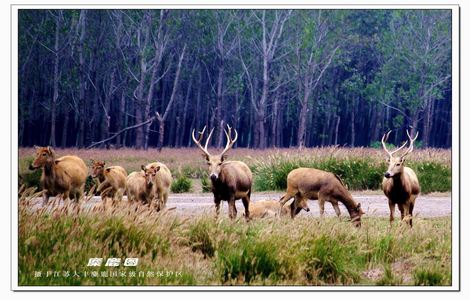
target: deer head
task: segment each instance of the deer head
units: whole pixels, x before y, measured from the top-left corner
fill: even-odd
[[[105,161],[99,161],[91,160],[91,167],[92,171],[91,174],[92,178],[96,178],[103,174],[103,172],[105,165]]]
[[[53,163],[55,159],[55,153],[53,149],[49,146],[48,147],[44,147],[34,146],[36,149],[36,157],[35,159],[29,167],[30,170],[34,170],[42,167],[48,163]]]
[[[155,181],[155,176],[156,178],[157,173],[160,169],[160,166],[152,166],[148,168],[145,167],[147,166],[141,165],[141,168],[144,172],[144,174],[147,186],[150,187],[152,186]]]
[[[407,130],[406,132],[409,140],[410,144],[405,153],[399,156],[394,157],[393,155],[405,147],[408,142],[407,140],[402,146],[395,150],[390,152],[386,146],[386,141],[388,138],[391,131],[387,132],[382,138],[382,144],[383,148],[390,157],[386,160],[390,163],[387,171],[384,175],[384,177],[389,178],[400,175],[403,171],[405,159],[405,157],[413,151],[413,147],[414,143],[418,136],[419,132],[418,131],[416,135],[413,139]]]
[[[206,160],[209,167],[209,172],[211,180],[216,180],[219,176],[221,169],[223,163],[226,158],[226,152],[233,147],[233,145],[236,141],[238,137],[238,132],[234,129],[235,133],[235,136],[232,140],[231,136],[231,132],[232,128],[228,125],[227,126],[228,131],[224,129],[225,134],[227,138],[227,143],[224,150],[220,154],[216,155],[212,155],[208,152],[207,147],[210,139],[212,135],[214,129],[211,130],[206,140],[204,148],[201,144],[201,141],[203,138],[206,127],[199,133],[199,137],[197,140],[195,136],[195,131],[193,128],[192,134],[192,138],[196,145],[200,148],[203,153],[203,156]]]

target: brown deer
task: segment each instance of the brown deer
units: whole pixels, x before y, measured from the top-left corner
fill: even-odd
[[[292,170],[288,175],[287,180],[287,193],[280,199],[281,207],[294,196],[295,199],[291,206],[291,217],[293,218],[301,211],[308,199],[313,200],[319,200],[321,214],[323,214],[325,201],[331,202],[337,214],[339,215],[338,201],[344,204],[348,211],[352,222],[357,227],[361,227],[361,217],[364,213],[360,207],[360,203],[356,204],[351,195],[338,176],[332,173],[312,168],[300,168]]]
[[[146,183],[147,186],[152,186],[153,190],[152,194],[155,198],[156,210],[158,211],[163,210],[166,206],[172,181],[172,176],[170,171],[166,165],[158,162],[154,162],[147,165],[146,166],[142,165],[141,167],[145,175]]]
[[[290,216],[292,209],[292,205],[295,205],[294,202],[289,206],[285,205],[281,210],[281,205],[279,201],[275,200],[262,200],[254,202],[250,202],[249,208],[250,212],[250,219],[272,217],[286,216]],[[307,202],[301,202],[300,205],[302,205],[300,208],[308,212],[310,210]]]
[[[139,202],[142,204],[149,204],[154,197],[153,181],[147,182],[145,174],[142,170],[130,173],[127,177],[126,182],[126,189],[127,197],[129,202]]]
[[[77,156],[69,155],[56,158],[55,151],[50,147],[41,147],[35,146],[36,150],[36,158],[29,167],[31,171],[42,167],[41,183],[43,188],[43,205],[46,205],[50,196],[61,195],[64,200],[72,197],[78,202],[83,193],[88,170],[84,161]]]
[[[126,183],[127,172],[123,167],[119,166],[113,166],[105,167],[105,161],[96,161],[92,159],[91,162],[91,175],[98,185],[97,191],[102,193],[101,195],[104,201],[109,196],[113,201],[118,200],[122,200],[125,191]]]
[[[387,149],[386,144],[391,131],[385,134],[382,138],[382,146],[389,156],[388,160],[389,166],[385,174],[382,183],[382,188],[388,199],[390,211],[390,223],[392,223],[394,219],[395,206],[398,205],[401,215],[401,219],[407,218],[406,222],[412,227],[412,218],[414,206],[416,198],[420,192],[420,187],[418,179],[414,171],[410,168],[404,166],[406,156],[410,154],[413,150],[414,141],[417,139],[419,133],[412,139],[407,129],[407,134],[410,144],[404,154],[395,157],[392,155],[404,148],[408,141],[407,141],[399,148],[391,152]]]
[[[227,143],[224,150],[218,155],[212,155],[206,150],[214,129],[212,129],[208,136],[204,148],[201,143],[206,127],[199,133],[199,139],[195,139],[195,130],[192,131],[192,138],[196,145],[203,151],[203,155],[207,162],[209,170],[216,211],[216,215],[219,216],[220,204],[222,200],[228,201],[229,211],[229,218],[234,219],[237,214],[235,200],[242,199],[245,210],[245,219],[248,221],[250,217],[249,207],[252,182],[252,172],[246,164],[240,161],[226,161],[226,152],[232,148],[238,137],[236,129],[234,139],[231,138],[231,127],[227,125],[228,131],[224,129],[225,134],[227,138]]]

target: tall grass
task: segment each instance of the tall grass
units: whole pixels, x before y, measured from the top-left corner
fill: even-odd
[[[344,148],[328,147],[299,150],[295,149],[269,149],[263,150],[241,149],[232,149],[229,154],[231,159],[244,161],[252,169],[255,181],[254,187],[256,191],[274,190],[285,190],[287,174],[293,169],[299,167],[311,167],[333,172],[339,175],[346,183],[350,189],[358,190],[367,189],[378,189],[387,167],[383,150],[370,148]],[[153,148],[147,151],[130,149],[108,150],[93,149],[89,150],[75,149],[57,149],[57,155],[75,154],[82,158],[87,163],[92,159],[105,160],[107,165],[122,165],[129,173],[140,169],[140,165],[155,161],[159,161],[167,165],[175,177],[200,178],[203,190],[208,191],[207,168],[204,159],[200,158],[198,149],[190,148],[174,149],[166,148],[159,152]],[[451,191],[451,175],[450,150],[430,149],[417,149],[408,158],[406,164],[415,170],[420,181],[423,193],[438,191]],[[28,166],[33,159],[35,149],[22,147],[19,151],[19,173],[27,186],[39,186],[40,171],[30,172]]]
[[[385,161],[359,157],[348,157],[340,159],[333,157],[328,158],[322,157],[300,157],[296,156],[292,157],[285,155],[274,155],[267,158],[259,160],[253,167],[255,175],[255,190],[261,191],[268,190],[285,190],[287,186],[287,176],[289,172],[296,168],[303,167],[314,168],[331,172],[340,176],[350,190],[375,190],[380,189],[384,173],[388,166]],[[419,179],[422,193],[426,193],[438,191],[442,192],[451,190],[451,171],[450,167],[440,163],[426,161],[410,162],[408,166],[412,168],[416,173]]]
[[[179,217],[171,211],[157,212],[144,206],[129,205],[123,201],[119,206],[109,208],[96,206],[91,209],[86,205],[76,205],[70,202],[57,206],[35,209],[29,204],[28,197],[21,198],[19,212],[19,285],[240,285],[364,285],[387,284],[422,285],[449,285],[451,281],[450,273],[451,257],[451,217],[428,219],[416,218],[412,230],[405,224],[397,223],[390,227],[386,218],[364,218],[361,229],[356,229],[348,222],[343,222],[334,217],[321,219],[300,217],[293,220],[289,219],[254,220],[248,223],[241,218],[235,221],[222,217],[217,220],[211,215],[192,218]],[[168,272],[179,272],[177,276],[113,277],[34,277],[35,271],[57,271],[101,271]],[[88,259],[95,257],[140,258],[137,267],[87,267]],[[377,271],[381,276],[368,276]],[[396,268],[404,264],[407,268]]]

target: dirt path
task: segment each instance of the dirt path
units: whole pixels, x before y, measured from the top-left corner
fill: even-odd
[[[214,213],[213,195],[209,193],[198,193],[196,194],[171,194],[167,204],[167,208],[177,208],[173,211],[180,215],[188,216],[206,213]],[[430,217],[451,216],[451,197],[444,195],[433,196],[427,195],[422,195],[417,198],[415,206],[415,215],[422,217]],[[385,195],[365,193],[353,193],[353,196],[356,201],[361,203],[362,208],[367,215],[372,216],[389,216],[389,211],[388,202]],[[282,193],[253,193],[251,200],[256,201],[268,199],[277,200],[282,196]],[[309,201],[310,212],[301,211],[301,215],[319,216],[319,210],[317,201]],[[336,215],[330,203],[325,203],[325,215],[330,216]],[[84,206],[91,207],[100,203],[101,201],[100,197],[94,197]],[[237,210],[240,216],[244,209],[241,201],[236,201]],[[227,202],[223,201],[220,212],[226,214],[228,209]],[[340,203],[341,212],[343,216],[348,216],[347,210]],[[38,198],[34,203],[34,207],[40,207],[42,200]],[[396,216],[399,217],[399,212],[396,208]],[[50,201],[54,200],[51,197]]]

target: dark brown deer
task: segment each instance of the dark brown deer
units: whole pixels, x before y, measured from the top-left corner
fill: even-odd
[[[386,141],[388,138],[391,130],[382,137],[382,142],[383,148],[389,156],[388,160],[389,164],[388,169],[384,175],[382,186],[384,193],[388,199],[390,211],[390,223],[392,223],[394,219],[395,206],[398,205],[401,215],[402,221],[405,217],[407,223],[412,227],[412,216],[416,198],[420,192],[420,187],[418,179],[414,171],[410,168],[404,166],[406,156],[410,154],[413,150],[413,145],[418,136],[418,132],[412,139],[407,129],[407,134],[410,144],[404,154],[395,157],[392,155],[404,148],[408,141],[407,141],[399,148],[391,152],[386,148]]]
[[[228,150],[232,148],[238,137],[237,131],[235,130],[235,137],[231,139],[231,127],[227,125],[228,132],[224,129],[225,134],[227,138],[227,143],[224,150],[219,155],[212,155],[208,152],[207,147],[214,129],[212,129],[208,136],[204,148],[201,143],[206,127],[199,133],[199,139],[195,138],[195,130],[192,131],[192,138],[196,145],[201,149],[209,167],[209,176],[212,184],[212,188],[217,216],[219,215],[220,208],[220,204],[222,200],[228,201],[229,211],[229,218],[234,219],[237,214],[235,200],[242,199],[245,210],[245,216],[246,220],[250,219],[249,207],[252,182],[252,173],[249,167],[244,163],[240,161],[226,161],[226,154]]]

